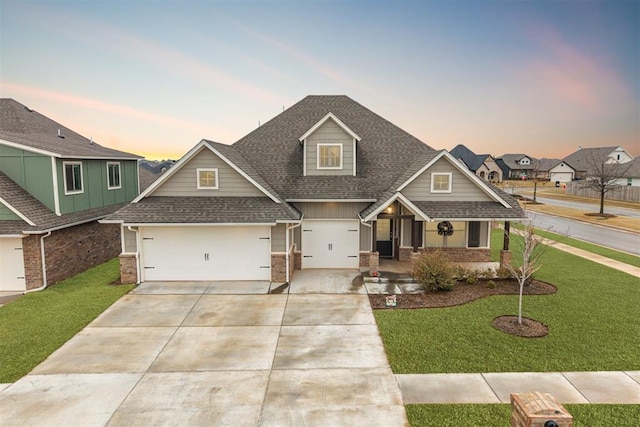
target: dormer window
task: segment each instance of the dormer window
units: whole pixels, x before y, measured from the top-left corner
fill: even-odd
[[[218,168],[197,168],[197,189],[213,190],[218,189]]]
[[[342,154],[343,144],[333,144],[319,143],[317,146],[317,169],[342,169]]]

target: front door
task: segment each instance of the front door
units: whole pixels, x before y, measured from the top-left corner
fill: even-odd
[[[378,219],[376,222],[376,246],[380,257],[387,258],[393,258],[393,219]]]

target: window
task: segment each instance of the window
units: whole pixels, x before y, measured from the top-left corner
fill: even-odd
[[[431,173],[431,193],[451,193],[451,189],[452,173]]]
[[[77,194],[83,192],[82,179],[82,162],[63,162],[64,175],[65,189],[65,194]]]
[[[633,182],[633,178],[627,178],[627,186],[632,186]]]
[[[214,168],[202,169],[204,168],[197,168],[197,189],[218,189],[218,169]]]
[[[317,165],[318,169],[342,169],[342,144],[318,144],[318,149],[317,158],[318,156]]]
[[[116,189],[120,189],[121,187],[120,162],[107,162],[107,176],[108,188],[109,190]]]

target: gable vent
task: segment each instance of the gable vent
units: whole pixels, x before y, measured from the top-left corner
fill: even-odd
[[[57,133],[58,138],[60,138],[64,139],[65,137],[66,136],[62,135],[61,129],[58,129],[58,135]]]

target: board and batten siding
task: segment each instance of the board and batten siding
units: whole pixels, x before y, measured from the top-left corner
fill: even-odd
[[[492,199],[473,182],[466,176],[452,165],[448,160],[441,158],[403,189],[400,192],[410,200],[417,201],[491,201]],[[452,193],[431,193],[431,173],[452,173]]]
[[[9,208],[2,204],[0,204],[0,220],[16,220],[21,221],[22,219],[16,214],[11,210]]]
[[[52,181],[52,166],[51,157],[0,144],[0,170],[20,186],[37,199],[52,211],[55,211],[54,192]]]
[[[123,247],[125,253],[133,253],[137,252],[137,246],[136,233],[130,230],[126,227],[123,227],[122,229],[124,244],[124,249]]]
[[[271,252],[286,252],[286,224],[281,223],[271,228]]]
[[[368,206],[371,204],[368,202],[296,202],[292,204],[303,214],[305,219],[358,219],[358,214]]]
[[[366,226],[360,223],[360,251],[372,251],[372,244],[371,227]]]
[[[154,196],[197,196],[210,197],[214,196],[225,197],[254,197],[263,196],[265,194],[239,173],[208,149],[204,149],[194,157],[164,183],[151,194]],[[197,190],[197,168],[218,168],[218,190],[206,189]]]
[[[312,134],[305,140],[306,175],[353,175],[353,166],[354,139],[349,135],[338,125],[331,118],[324,123]],[[318,143],[338,144],[342,144],[342,169],[317,169],[318,153]]]

